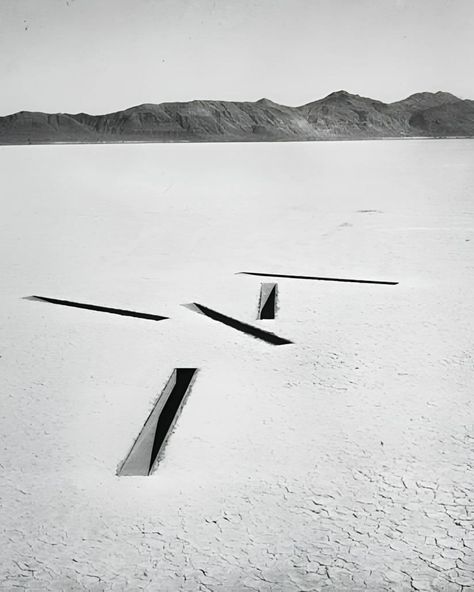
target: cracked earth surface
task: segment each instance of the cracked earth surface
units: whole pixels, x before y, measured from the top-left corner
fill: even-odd
[[[7,248],[7,278],[1,293],[1,403],[0,414],[1,590],[96,592],[120,591],[207,592],[474,592],[474,437],[472,399],[473,272],[472,141],[455,142],[381,142],[271,146],[150,146],[61,148],[62,170],[53,176],[54,146],[29,153],[29,178],[7,182],[24,153],[2,150],[2,177],[11,196],[0,234]],[[118,478],[114,475],[171,371],[178,366],[199,366],[199,374],[157,470],[147,478]],[[352,276],[401,281],[397,287],[345,285],[279,280],[279,312],[275,321],[256,321],[260,279],[232,275],[251,266],[288,273]],[[272,347],[188,311],[178,304],[195,300],[295,341],[291,346]],[[34,293],[166,315],[171,320],[153,323],[23,301],[19,297]],[[264,196],[271,195],[275,216],[262,225]],[[181,151],[187,150],[194,160],[182,181]],[[220,252],[209,241],[209,227],[217,237]],[[221,205],[223,183],[231,201]],[[231,176],[240,175],[240,184],[230,185]],[[66,201],[62,189],[74,185]]]

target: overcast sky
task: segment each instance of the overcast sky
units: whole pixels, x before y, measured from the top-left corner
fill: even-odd
[[[209,98],[229,100],[255,100],[265,96],[283,104],[300,105],[340,89],[391,102],[421,90],[446,90],[464,98],[474,98],[474,0],[0,0],[0,115],[25,110],[103,113],[142,103]]]

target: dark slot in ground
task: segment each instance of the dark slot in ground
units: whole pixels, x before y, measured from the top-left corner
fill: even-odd
[[[177,368],[173,372],[164,389],[144,425],[139,435],[126,458],[117,472],[118,476],[149,476],[160,454],[164,448],[168,437],[177,419],[197,370],[196,368]]]
[[[242,322],[197,303],[190,303],[192,304],[183,305],[190,309],[201,313],[210,318],[233,328],[237,330],[274,345],[292,344],[290,340],[280,337],[272,333],[253,326]]]
[[[71,307],[119,315],[157,321],[165,320],[169,318],[162,316],[152,314],[113,308],[82,303],[75,302],[71,301],[39,296],[31,296],[25,298],[29,300],[35,300]]]
[[[337,278],[328,277],[310,276],[299,275],[283,274],[275,274],[259,272],[237,272],[237,274],[251,275],[255,276],[268,277],[273,277],[293,279],[326,281],[343,282],[358,283],[369,284],[392,285],[398,285],[399,282],[388,281],[370,280],[359,279]]]
[[[261,285],[259,305],[259,310],[258,319],[274,319],[276,315],[276,306],[278,286],[276,283],[262,283]]]

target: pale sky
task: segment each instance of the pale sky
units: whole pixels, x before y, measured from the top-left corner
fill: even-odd
[[[465,98],[474,98],[474,0],[0,0],[0,116],[21,110],[104,113],[147,102],[182,101],[195,99],[256,100],[265,96],[283,104],[300,105],[341,89],[389,102],[401,99],[415,92],[444,90]]]

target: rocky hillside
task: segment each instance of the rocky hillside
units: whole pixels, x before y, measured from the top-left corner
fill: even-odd
[[[104,115],[29,112],[25,111],[0,118],[0,144],[32,144],[62,142],[95,143],[99,142],[158,141],[284,141],[346,139],[365,139],[385,137],[439,137],[456,136],[467,137],[474,136],[474,101],[460,99],[448,93],[417,93],[401,101],[389,104],[343,91],[337,91],[320,100],[298,107],[283,106],[264,98],[256,102],[198,101],[179,103],[146,104]]]

